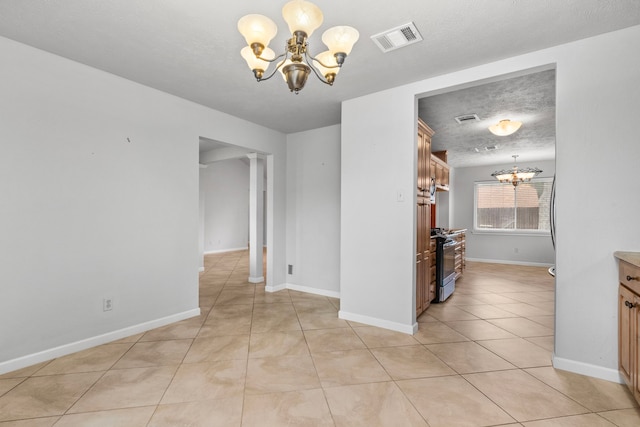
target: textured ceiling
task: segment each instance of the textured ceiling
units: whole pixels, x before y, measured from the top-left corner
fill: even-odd
[[[62,56],[286,133],[305,130],[340,123],[340,101],[407,83],[559,44],[630,26],[640,24],[640,0],[535,0],[493,0],[471,1],[411,0],[395,2],[364,0],[335,1],[315,0],[324,12],[324,24],[310,39],[311,50],[316,53],[322,51],[320,39],[323,30],[334,25],[352,25],[360,31],[360,38],[333,87],[324,86],[312,76],[300,95],[290,93],[282,79],[277,78],[257,84],[239,53],[245,42],[235,27],[237,20],[248,12],[269,15],[279,27],[279,33],[270,46],[277,50],[285,44],[287,28],[281,16],[282,1],[236,0],[230,3],[203,0],[1,0],[0,5],[0,35]],[[410,21],[414,22],[424,38],[422,42],[383,55],[371,40],[370,36]]]
[[[519,155],[519,162],[551,159],[555,158],[555,70],[549,70],[502,80],[419,99],[419,115],[435,132],[432,141],[433,151],[447,150],[448,154],[448,161],[452,167],[460,167],[508,163],[513,162],[511,155]],[[517,132],[508,136],[495,136],[487,128],[502,119],[521,121],[523,125]],[[465,121],[459,124],[454,117],[476,114],[479,120]]]

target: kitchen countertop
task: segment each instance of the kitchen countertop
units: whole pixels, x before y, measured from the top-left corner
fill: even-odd
[[[627,262],[637,267],[640,267],[640,252],[617,251],[615,253],[614,251],[614,256],[620,260]]]

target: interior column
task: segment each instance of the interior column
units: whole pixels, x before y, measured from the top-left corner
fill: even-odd
[[[250,190],[249,194],[250,200],[249,218],[250,256],[250,268],[248,281],[252,283],[260,283],[264,281],[263,264],[263,254],[264,194],[264,161],[261,155],[255,153],[246,154],[250,161]]]

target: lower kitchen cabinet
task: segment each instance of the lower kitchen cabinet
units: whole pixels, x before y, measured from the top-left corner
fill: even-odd
[[[627,385],[633,393],[636,400],[640,403],[640,340],[639,336],[640,330],[640,267],[620,260],[619,271],[619,296],[618,300],[619,322],[619,338],[618,342],[619,370]]]

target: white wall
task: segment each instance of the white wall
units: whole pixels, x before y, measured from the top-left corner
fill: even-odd
[[[617,379],[617,272],[613,252],[617,250],[640,250],[640,229],[637,225],[640,208],[640,182],[637,178],[637,162],[640,152],[635,121],[619,119],[640,115],[640,56],[634,54],[640,46],[640,25],[627,29],[433,78],[344,102],[342,113],[342,167],[341,316],[361,319],[407,330],[413,327],[413,288],[414,204],[410,196],[404,205],[396,201],[396,192],[401,189],[411,195],[416,174],[409,165],[415,164],[416,96],[502,75],[557,64],[557,137],[556,144],[557,198],[557,298],[555,366],[604,378]]]
[[[340,272],[341,298],[340,317],[346,319],[410,333],[415,332],[415,207],[417,108],[414,93],[404,87],[345,101],[342,106],[341,161],[341,268]]]
[[[287,135],[287,264],[293,265],[293,275],[288,275],[287,282],[289,288],[338,297],[340,290],[339,268],[340,264],[340,126],[338,125]]]
[[[474,183],[478,181],[489,181],[494,179],[489,175],[496,170],[510,169],[514,164],[500,164],[500,165],[460,168],[455,168],[454,181],[455,191],[450,192],[456,207],[453,213],[453,221],[455,228],[467,228],[466,241],[466,255],[468,259],[492,262],[503,262],[528,265],[553,265],[555,261],[555,253],[550,235],[514,235],[473,233]],[[544,171],[538,177],[553,177],[555,170],[555,161],[539,161],[531,162],[521,161],[521,167],[527,166],[538,167]],[[514,252],[517,247],[518,253]]]
[[[285,281],[285,135],[36,49],[0,37],[0,55],[5,59],[0,70],[0,145],[0,193],[2,197],[0,208],[0,285],[0,373],[14,369],[197,314],[198,310],[198,170],[198,141],[201,136],[269,153],[274,215],[269,220],[272,256],[268,280],[276,284]],[[101,311],[104,297],[112,298],[115,306],[111,312]]]
[[[205,217],[204,222],[204,252],[216,252],[248,248],[249,230],[249,166],[244,162],[238,159],[232,159],[209,164],[203,171],[200,185],[204,192]]]

